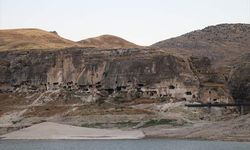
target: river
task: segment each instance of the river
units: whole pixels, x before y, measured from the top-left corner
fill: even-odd
[[[158,139],[141,139],[139,140],[0,140],[0,150],[250,150],[250,142],[235,142],[227,141],[229,142],[219,141],[210,141],[188,140],[180,140]]]

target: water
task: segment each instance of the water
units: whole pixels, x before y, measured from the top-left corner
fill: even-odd
[[[233,142],[211,141],[205,141],[183,140],[179,140],[157,139],[144,139],[140,140],[4,140],[0,141],[0,150],[250,150],[250,142]]]

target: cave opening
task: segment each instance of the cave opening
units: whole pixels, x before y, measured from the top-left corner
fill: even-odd
[[[188,95],[192,95],[192,92],[190,91],[188,91],[184,94]]]
[[[54,82],[53,85],[58,85],[59,83],[58,82]]]
[[[105,91],[107,91],[109,95],[113,93],[114,91],[114,89],[105,89]]]
[[[150,94],[148,95],[153,96],[157,94],[157,92],[156,91],[152,91],[148,93]]]
[[[128,87],[125,86],[121,86],[122,89],[126,89]]]
[[[116,87],[116,91],[121,91],[122,87],[121,86],[117,86],[119,87]]]
[[[73,83],[73,81],[69,81],[71,82],[67,82],[67,85],[72,85]]]
[[[138,87],[143,87],[145,85],[141,83],[140,83],[136,85],[140,86]]]
[[[185,98],[181,98],[182,101],[187,101],[187,99]]]
[[[95,86],[97,87],[95,88],[101,88],[103,86],[99,84]]]
[[[169,85],[169,89],[175,89],[175,86],[171,85]]]

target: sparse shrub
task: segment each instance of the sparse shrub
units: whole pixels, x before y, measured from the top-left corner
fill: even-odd
[[[177,120],[171,119],[160,119],[158,120],[151,120],[147,121],[143,126],[140,126],[144,128],[147,127],[159,125],[169,125],[178,126]]]

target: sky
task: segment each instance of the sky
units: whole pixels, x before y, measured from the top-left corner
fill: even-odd
[[[86,38],[93,37],[105,34],[109,34],[118,36],[137,44],[146,46],[165,39],[178,36],[191,31],[203,28],[210,25],[214,25],[224,23],[250,23],[250,0],[0,0],[0,29],[21,28],[39,28],[48,31],[57,31],[60,36],[74,41],[78,41]]]

